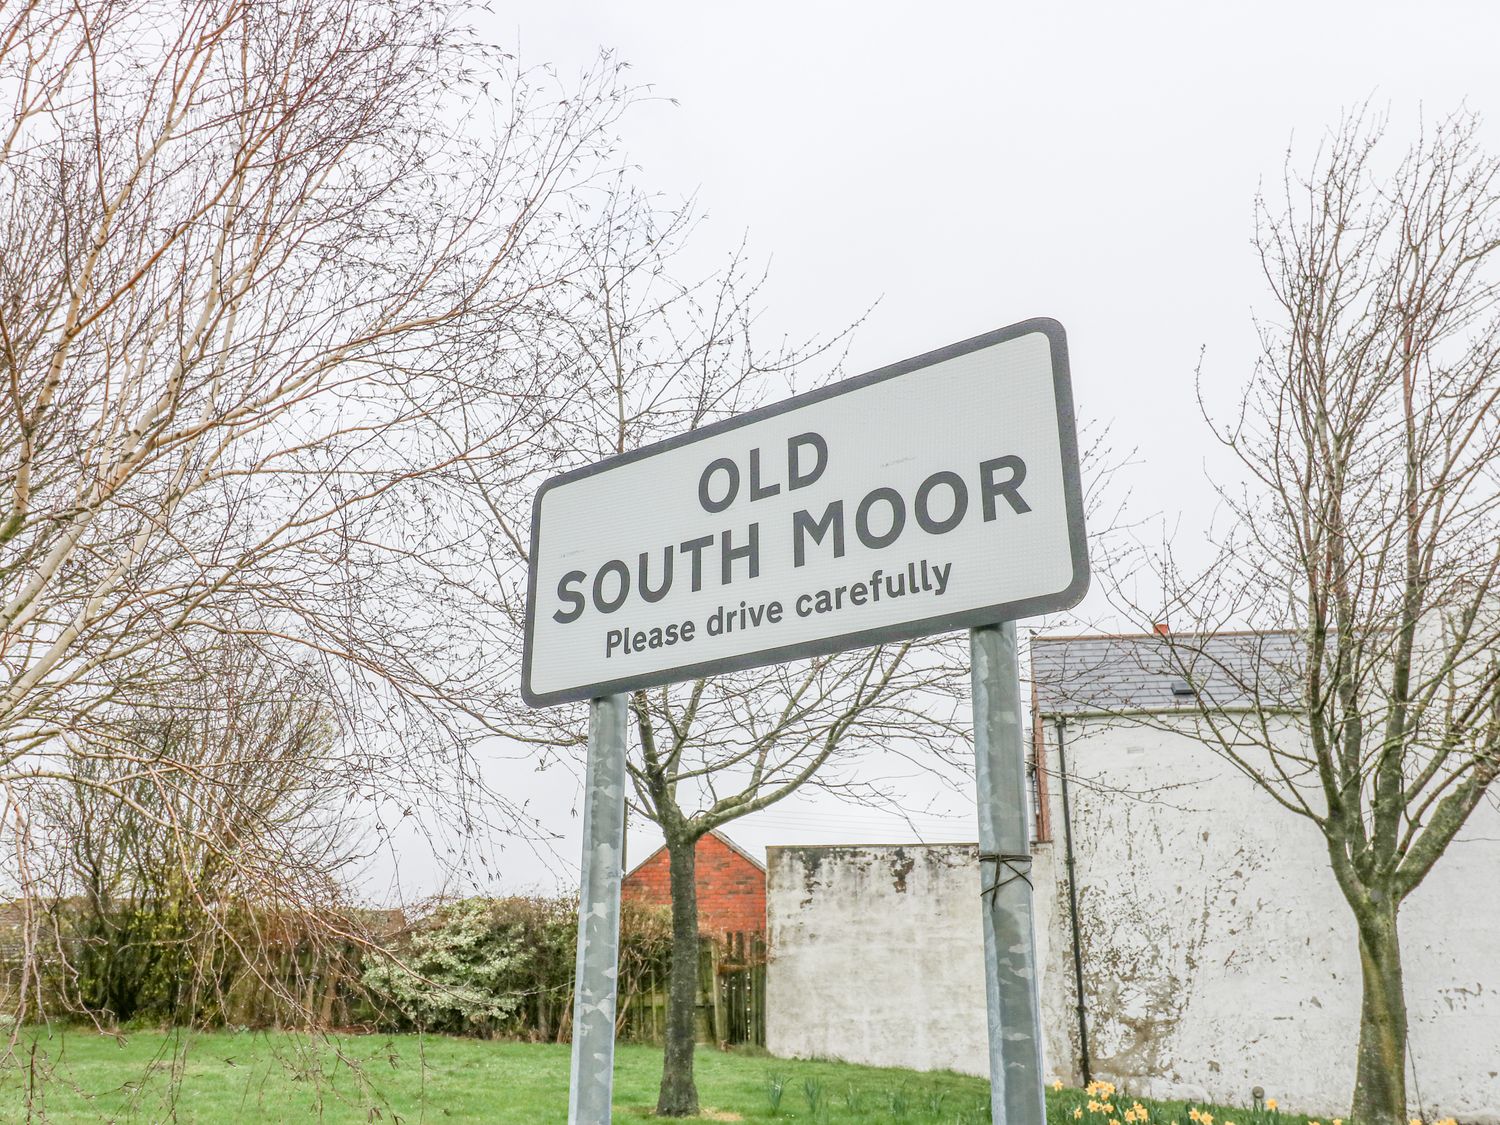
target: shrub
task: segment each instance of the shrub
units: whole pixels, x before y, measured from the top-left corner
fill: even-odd
[[[446,1033],[563,1041],[569,1037],[577,924],[576,900],[533,896],[501,898],[476,897],[439,905],[383,954],[367,957],[362,982],[371,993],[385,997],[391,1007],[380,1022],[388,1030],[419,1029]],[[672,937],[666,911],[625,903],[622,910],[618,1005],[622,1013],[636,990],[664,977]]]
[[[366,987],[388,998],[400,1014],[400,1022],[428,1031],[461,1034],[496,1034],[521,1004],[516,984],[525,954],[518,934],[494,899],[470,898],[439,907],[403,944],[396,957],[381,957],[368,964],[363,977]]]

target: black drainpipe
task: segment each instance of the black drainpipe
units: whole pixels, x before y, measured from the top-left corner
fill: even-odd
[[[1071,824],[1070,796],[1065,734],[1066,722],[1065,717],[1057,716],[1056,723],[1065,840],[1072,950],[1077,1001],[1077,1015],[1081,1054],[1082,1077],[1085,1086],[1092,1082],[1091,1063],[1084,995],[1084,981],[1076,887],[1076,871]]]

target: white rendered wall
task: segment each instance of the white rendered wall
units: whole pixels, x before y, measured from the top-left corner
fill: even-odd
[[[767,985],[767,1041],[770,1052],[785,1057],[826,1057],[873,1065],[952,1070],[978,1075],[988,1074],[977,847],[969,843],[923,846],[775,847],[768,849],[767,911],[770,960]]]
[[[1068,730],[1086,1001],[1095,1073],[1136,1093],[1245,1104],[1257,1084],[1291,1110],[1331,1117],[1348,1114],[1361,985],[1353,920],[1330,875],[1321,837],[1313,826],[1279,807],[1199,743],[1182,734],[1073,719]],[[986,1074],[977,857],[973,845],[771,848],[768,855],[768,1045],[773,1054]],[[1428,1116],[1500,1124],[1500,813],[1487,804],[1401,911],[1414,1078]],[[1055,739],[1048,727],[1053,844],[1036,845],[1034,884],[1048,1077],[1079,1082],[1077,1030]]]
[[[1358,1028],[1360,973],[1353,918],[1333,880],[1321,835],[1313,825],[1273,803],[1241,774],[1187,735],[1096,720],[1072,720],[1067,727],[1086,997],[1095,1075],[1124,1084],[1134,1093],[1244,1103],[1257,1084],[1290,1109],[1330,1116],[1347,1113]],[[1414,1081],[1428,1115],[1500,1122],[1500,814],[1487,805],[1401,910]],[[1054,1035],[1053,1066],[1065,1081],[1077,1080],[1076,1015],[1064,883],[1057,882],[1050,959],[1044,968],[1044,1020]],[[1060,850],[1062,821],[1054,729],[1048,728],[1053,818]]]

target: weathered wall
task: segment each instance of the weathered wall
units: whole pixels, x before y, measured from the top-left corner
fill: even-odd
[[[1352,1085],[1360,990],[1358,954],[1351,916],[1330,875],[1321,837],[1313,826],[1277,806],[1206,748],[1183,734],[1073,719],[1067,728],[1085,986],[1094,1072],[1139,1094],[1244,1103],[1257,1084],[1288,1108],[1330,1117],[1346,1115]],[[986,1073],[977,855],[974,846],[771,848],[768,857],[768,1046],[776,1055],[837,1057],[874,1064]],[[1402,910],[1414,1077],[1429,1118],[1451,1115],[1465,1122],[1500,1122],[1500,812],[1487,806]],[[1079,1082],[1078,1043],[1055,734],[1048,729],[1053,843],[1035,845],[1035,886],[1047,1077]]]
[[[1360,971],[1352,918],[1330,874],[1322,837],[1309,822],[1277,806],[1237,771],[1187,735],[1075,718],[1067,727],[1087,1004],[1095,1074],[1123,1083],[1136,1093],[1242,1102],[1256,1084],[1290,1108],[1331,1116],[1347,1111],[1358,1025]],[[1415,1084],[1430,1115],[1500,1121],[1500,895],[1500,814],[1487,807],[1402,909]],[[1057,881],[1050,959],[1044,969],[1044,1018],[1054,1037],[1052,1068],[1064,1080],[1077,1080],[1077,1044],[1064,882]],[[1048,730],[1054,824],[1061,845],[1061,796],[1056,774],[1055,728]]]
[[[770,961],[767,984],[767,1044],[773,1054],[794,1057],[833,1057],[868,1064],[988,1074],[977,847],[969,843],[923,846],[775,847],[768,849],[767,908]],[[1050,883],[1050,867],[1043,847],[1038,875]],[[1049,933],[1049,917],[1039,918],[1039,935]]]

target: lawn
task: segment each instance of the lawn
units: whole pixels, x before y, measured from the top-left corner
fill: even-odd
[[[0,1121],[26,1121],[28,1096],[35,1120],[55,1122],[260,1122],[305,1121],[397,1123],[475,1121],[520,1125],[566,1121],[569,1057],[567,1047],[414,1036],[335,1036],[326,1040],[278,1033],[129,1033],[119,1039],[74,1028],[29,1040],[19,1062],[0,1071]],[[988,1119],[986,1082],[968,1076],[863,1067],[833,1062],[772,1059],[764,1055],[699,1049],[696,1069],[701,1100],[717,1120],[785,1121],[827,1125],[852,1121],[914,1125],[975,1125]],[[1183,1104],[1149,1102],[1138,1117],[1133,1098],[1096,1099],[1081,1091],[1049,1091],[1049,1125],[1195,1125]],[[658,1048],[623,1045],[618,1050],[615,1086],[616,1121],[647,1117],[654,1104],[661,1063]],[[1216,1125],[1304,1125],[1306,1118],[1204,1107]]]

